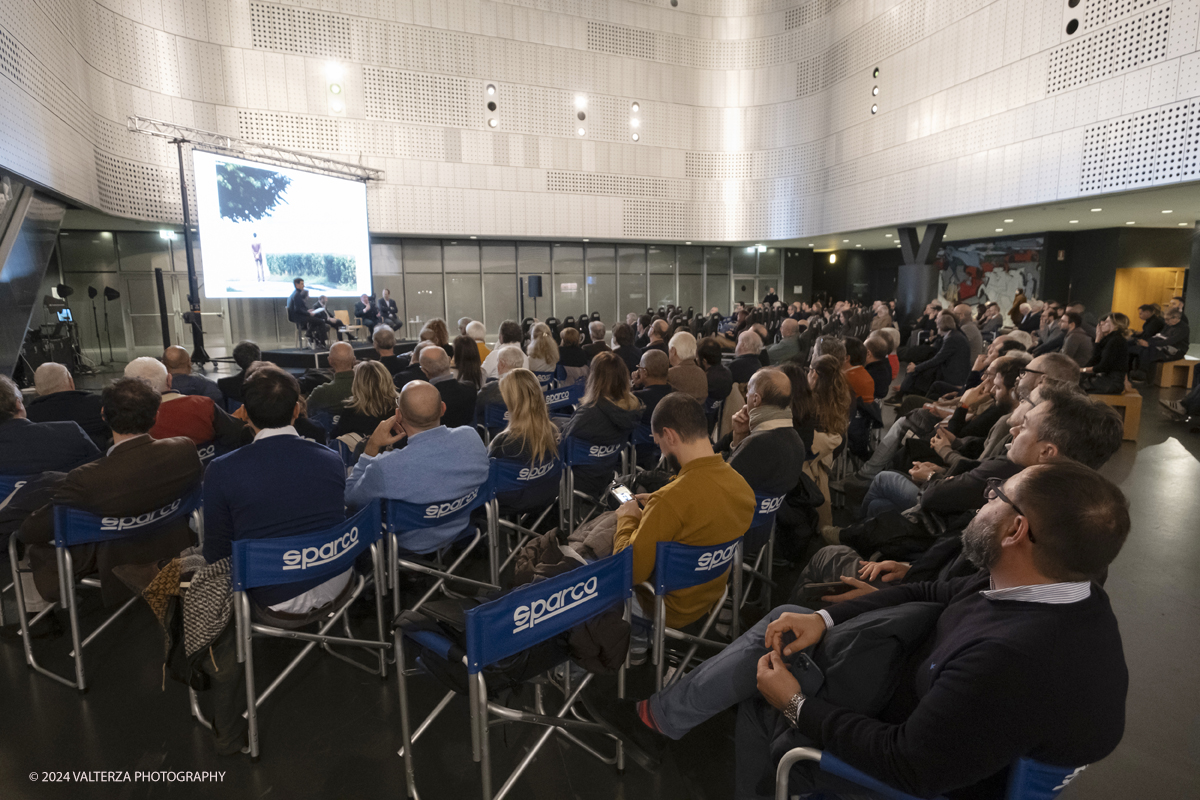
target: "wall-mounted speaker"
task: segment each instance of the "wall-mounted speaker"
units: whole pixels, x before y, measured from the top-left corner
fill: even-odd
[[[539,298],[543,296],[542,291],[542,276],[538,275],[531,275],[527,277],[528,285],[528,296],[531,298]]]

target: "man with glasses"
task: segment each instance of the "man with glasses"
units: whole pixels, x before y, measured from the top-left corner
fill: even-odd
[[[1097,581],[1118,554],[1131,528],[1127,500],[1116,486],[1085,465],[1067,462],[1037,465],[990,488],[988,502],[961,535],[964,552],[980,571],[960,579],[901,585],[814,614],[798,606],[780,606],[722,652],[667,689],[642,702],[610,701],[598,716],[607,729],[621,737],[638,763],[655,765],[666,745],[726,708],[737,706],[735,796],[748,798],[769,794],[778,756],[795,745],[812,744],[901,791],[927,797],[963,790],[961,796],[1003,798],[1010,767],[1020,758],[1080,768],[1107,756],[1122,739],[1128,676],[1115,614]],[[876,714],[828,701],[835,678],[814,693],[801,688],[807,662],[795,657],[800,651],[855,625],[855,616],[918,602],[944,603],[932,640],[920,661],[910,658],[887,705]],[[789,793],[849,790],[848,784],[814,770],[798,767],[789,775]]]

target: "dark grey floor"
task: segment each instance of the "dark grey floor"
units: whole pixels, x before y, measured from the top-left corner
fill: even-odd
[[[203,798],[399,797],[404,794],[395,681],[382,682],[326,656],[313,656],[262,708],[262,761],[255,766],[245,757],[219,758],[213,755],[209,734],[189,718],[185,688],[161,676],[161,636],[149,611],[141,604],[86,652],[90,690],[83,696],[26,669],[19,641],[6,635],[0,647],[0,798],[154,797]],[[1196,681],[1200,642],[1194,631],[1200,608],[1200,504],[1200,435],[1167,420],[1157,402],[1160,389],[1146,388],[1140,442],[1127,443],[1103,472],[1122,486],[1131,500],[1134,529],[1106,584],[1121,623],[1131,680],[1125,738],[1113,756],[1089,768],[1063,795],[1068,798],[1200,798],[1200,691]],[[518,798],[726,798],[732,795],[732,713],[715,719],[674,746],[662,768],[653,776],[631,764],[624,778],[556,738],[542,752],[510,796]],[[457,697],[416,748],[418,784],[424,798],[478,797],[478,768],[470,759],[466,703]],[[156,783],[48,786],[29,780],[32,772],[76,770],[224,770],[219,784]],[[493,731],[494,774],[498,776],[522,756],[533,736],[512,725],[512,731]],[[295,648],[288,643],[268,642],[258,652],[261,675],[272,674]],[[413,684],[418,714],[430,709],[441,692],[430,679],[418,677]],[[66,638],[35,642],[57,668],[69,671]],[[1162,390],[1166,397],[1182,396],[1177,390]]]

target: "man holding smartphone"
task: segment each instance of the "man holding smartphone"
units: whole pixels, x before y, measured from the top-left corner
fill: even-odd
[[[634,552],[634,587],[647,580],[653,574],[657,543],[664,540],[704,546],[729,542],[744,534],[752,521],[756,499],[748,483],[711,448],[704,409],[697,400],[676,391],[660,400],[650,421],[654,440],[664,455],[673,456],[680,466],[679,472],[666,486],[651,494],[640,494],[617,508],[617,526],[613,547],[614,554],[631,547]],[[679,629],[704,616],[723,593],[725,575],[703,585],[671,593],[666,598],[666,625]],[[652,616],[653,598],[640,595],[633,607],[648,621]]]

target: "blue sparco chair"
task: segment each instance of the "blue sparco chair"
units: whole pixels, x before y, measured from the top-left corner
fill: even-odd
[[[17,491],[29,481],[35,479],[37,475],[0,475],[0,509],[5,508]],[[12,590],[15,584],[15,580],[0,588],[0,626],[6,625],[3,608],[3,594]]]
[[[551,391],[557,387],[558,383],[556,375],[556,371],[545,372],[537,371],[533,372],[544,392]]]
[[[542,392],[547,404],[547,412],[558,412],[568,407],[578,405],[584,395],[586,387],[585,383],[577,383],[569,386]]]
[[[495,578],[489,583],[468,578],[456,572],[483,539],[483,535],[471,521],[472,512],[490,501],[492,491],[490,480],[466,495],[440,502],[412,502],[390,499],[384,501],[384,530],[388,537],[390,584],[393,589],[393,617],[401,612],[400,569],[434,577],[438,579],[409,610],[416,610],[450,581],[480,590],[495,590],[499,588]],[[488,536],[490,576],[498,576],[499,566],[496,541]],[[466,545],[450,565],[443,568],[442,558],[452,545],[466,541]],[[416,560],[416,556],[435,556],[434,562]]]
[[[231,574],[238,661],[244,664],[251,758],[258,759],[259,743],[257,709],[317,645],[330,654],[366,672],[386,677],[386,651],[392,647],[384,632],[383,579],[383,557],[378,545],[382,534],[380,502],[375,500],[349,519],[324,531],[279,538],[233,540],[232,545]],[[346,615],[349,608],[364,592],[367,578],[352,573],[346,587],[334,601],[294,620],[289,619],[286,627],[269,612],[253,611],[248,589],[332,578],[353,568],[358,557],[369,549],[371,555],[377,622],[377,640],[354,638]],[[257,694],[254,670],[253,641],[256,636],[294,639],[308,643],[261,694]],[[353,646],[375,651],[378,662],[374,668],[333,650],[332,645]],[[329,630],[340,621],[343,626],[345,637],[329,635]],[[314,624],[320,624],[316,633],[297,630]]]
[[[417,671],[403,670],[405,638],[446,658],[463,658],[467,668],[473,761],[480,764],[483,799],[496,800],[505,797],[551,736],[559,734],[604,763],[615,765],[619,772],[624,769],[624,753],[618,740],[614,757],[607,757],[582,740],[574,732],[599,734],[611,739],[599,724],[577,718],[573,712],[578,698],[592,678],[590,674],[574,685],[568,668],[561,671],[561,677],[550,680],[562,691],[563,703],[555,712],[543,708],[543,684],[535,684],[535,703],[533,711],[514,709],[489,699],[485,668],[558,636],[622,603],[626,621],[629,617],[632,577],[632,549],[546,580],[523,587],[465,612],[466,651],[438,633],[395,628],[394,641],[396,651],[407,796],[417,798],[412,745],[448,704],[455,692],[447,693],[414,733],[411,728],[407,678]],[[498,792],[493,793],[490,757],[490,730],[517,721],[546,727]],[[625,664],[618,670],[617,697],[623,697],[625,688]]]
[[[485,443],[490,443],[491,439],[507,426],[510,416],[508,409],[502,402],[485,405],[484,416],[482,426],[477,426],[483,436]]]
[[[660,691],[681,677],[701,646],[717,650],[723,649],[726,644],[706,638],[727,599],[732,599],[731,608],[738,609],[742,588],[742,571],[735,566],[742,563],[742,536],[725,543],[707,546],[688,545],[676,542],[658,542],[656,546],[655,569],[652,581],[640,585],[653,592],[655,602],[652,639],[656,691]],[[728,578],[722,595],[709,611],[699,633],[693,635],[666,626],[666,596],[672,592],[698,586],[723,577]],[[680,660],[669,680],[664,682],[667,638],[688,643],[690,647]],[[734,613],[732,638],[737,638],[739,614]]]
[[[822,772],[856,784],[887,800],[919,800],[915,796],[899,791],[853,767],[829,753],[814,748],[800,747],[786,752],[776,768],[776,800],[789,800],[788,777],[794,765],[802,761],[816,762]],[[1011,766],[1004,800],[1052,800],[1076,777],[1085,769],[1087,765],[1075,768],[1052,766],[1026,758],[1020,758]]]
[[[492,575],[492,582],[498,583],[499,573],[504,570],[527,541],[543,532],[538,529],[558,503],[563,467],[561,460],[554,458],[542,463],[531,463],[515,459],[492,458],[490,463],[491,469],[490,479],[493,495],[489,504],[490,537],[498,549],[502,530],[509,535],[508,557],[498,565],[497,574]],[[517,537],[515,544],[511,543],[513,535]]]
[[[628,471],[623,464],[628,460],[628,442],[605,445],[595,444],[567,436],[560,444],[560,454],[564,467],[560,500],[561,506],[560,519],[565,521],[568,534],[573,533],[577,523],[576,516],[577,500],[585,500],[592,506],[578,524],[583,524],[601,505],[604,499],[576,489],[576,474],[580,473],[592,477],[608,476],[610,481],[619,472],[623,474]]]
[[[786,496],[755,493],[755,509],[751,524],[744,537],[743,550],[749,554],[755,554],[753,564],[743,564],[743,569],[747,574],[747,584],[741,599],[741,605],[745,605],[750,594],[750,587],[757,581],[760,585],[763,596],[769,607],[770,593],[775,587],[773,580],[773,569],[776,516]]]
[[[200,506],[202,488],[198,485],[187,494],[160,508],[148,510],[140,515],[119,517],[98,516],[75,508],[57,505],[53,507],[54,535],[59,583],[59,600],[29,619],[20,573],[30,571],[19,568],[17,556],[17,536],[10,537],[9,551],[18,616],[27,664],[36,671],[65,685],[87,691],[82,655],[86,647],[140,598],[136,595],[125,602],[85,638],[81,639],[76,598],[77,585],[100,589],[100,579],[88,576],[76,581],[73,558],[69,548],[78,545],[109,542],[147,535],[187,517]],[[29,629],[57,607],[62,607],[68,612],[72,649],[69,655],[75,662],[75,680],[66,678],[40,665],[34,656]]]

